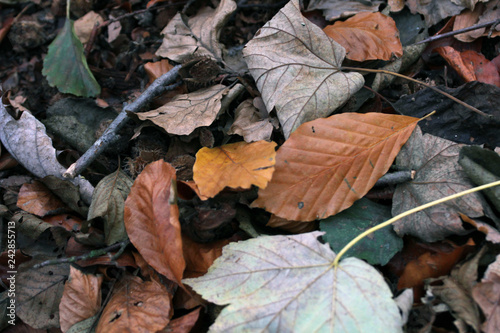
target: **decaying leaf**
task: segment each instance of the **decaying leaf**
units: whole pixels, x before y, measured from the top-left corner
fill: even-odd
[[[38,181],[34,181],[31,185],[27,183],[23,185],[19,191],[17,206],[27,212],[42,217],[52,212],[53,213],[64,208],[65,207],[64,203],[60,200],[42,183]]]
[[[193,132],[196,128],[211,125],[218,115],[221,110],[221,101],[225,95],[229,92],[229,88],[219,84],[211,87],[175,97],[168,103],[155,110],[136,114],[142,120],[149,120],[169,133],[179,135],[188,135]]]
[[[97,327],[97,332],[108,332],[112,333],[127,332],[156,332],[166,327],[173,313],[173,309],[171,304],[172,296],[167,290],[165,286],[154,280],[150,281],[142,281],[139,277],[133,276],[127,276],[122,278],[112,295],[102,314]]]
[[[462,145],[428,134],[422,135],[421,128],[417,128],[401,151],[396,160],[396,164],[401,168],[416,170],[416,175],[413,181],[398,185],[394,194],[392,212],[394,216],[418,206],[474,187],[458,162],[459,154]],[[429,242],[440,240],[451,235],[465,233],[458,213],[460,212],[472,218],[483,216],[483,202],[478,193],[474,193],[427,209],[403,218],[394,224],[394,230],[401,236],[406,234],[413,235]]]
[[[236,2],[232,0],[222,0],[219,5],[215,10],[205,5],[194,17],[188,19],[179,13],[173,18],[169,22],[162,32],[164,36],[163,43],[157,51],[156,55],[170,59],[180,63],[194,56],[205,55],[209,55],[217,59],[222,59],[222,52],[224,45],[219,42],[219,37],[222,28],[231,15],[237,8]]]
[[[227,305],[210,328],[211,332],[248,331],[293,332],[314,332],[318,331],[337,332],[402,332],[400,313],[382,276],[371,266],[356,258],[348,258],[341,261],[338,267],[331,267],[335,255],[328,246],[317,241],[320,231],[292,236],[264,236],[242,242],[232,243],[224,247],[222,256],[218,258],[205,276],[182,280],[206,299],[219,305]]]
[[[98,184],[95,189],[88,215],[88,220],[101,216],[104,220],[104,231],[106,244],[110,245],[123,240],[127,238],[127,235],[124,224],[124,211],[125,201],[129,193],[133,182],[123,171],[117,169],[117,171],[103,178]]]
[[[234,121],[230,129],[226,134],[237,134],[243,137],[246,142],[252,142],[262,140],[270,140],[274,128],[269,119],[262,118],[257,110],[250,100],[245,100],[236,108]]]
[[[413,14],[418,13],[423,15],[427,24],[429,27],[450,16],[456,15],[460,13],[465,7],[458,5],[455,1],[429,0],[431,1],[411,0],[407,0],[406,3],[409,8]]]
[[[302,124],[277,151],[275,171],[272,180],[265,189],[260,189],[258,199],[252,203],[252,207],[262,207],[280,217],[300,221],[311,221],[317,219],[323,219],[349,207],[358,199],[364,196],[380,177],[386,173],[400,149],[416,126],[417,118],[377,113],[358,114],[354,113],[344,113]]]
[[[210,148],[205,147],[199,150],[196,155],[196,161],[193,167],[193,178],[201,194],[208,197],[213,197],[226,187],[247,189],[254,185],[260,188],[265,188],[273,175],[276,154],[275,150],[276,142],[257,141],[253,143],[239,142],[225,145],[220,147]]]
[[[482,280],[473,288],[472,295],[475,301],[478,303],[486,317],[486,321],[483,323],[482,330],[487,333],[496,333],[500,325],[500,306],[499,308],[500,300],[500,255],[498,255],[495,261],[489,265]]]
[[[157,271],[171,280],[180,284],[185,266],[183,254],[180,223],[178,206],[175,201],[175,193],[172,189],[172,185],[175,181],[175,169],[169,164],[161,160],[148,164],[135,180],[125,204],[124,218],[126,230],[130,240],[145,260]]]
[[[292,0],[256,33],[253,39],[248,43],[243,51],[245,60],[265,103],[267,110],[275,108],[286,138],[302,123],[318,118],[328,116],[347,101],[351,95],[360,89],[364,82],[363,76],[356,72],[345,73],[340,70],[341,65],[346,53],[344,48],[326,35],[321,29],[302,16],[298,0]]]
[[[403,53],[402,45],[399,39],[399,32],[393,19],[378,12],[374,13],[362,12],[344,21],[337,21],[332,25],[326,26],[323,30],[326,34],[346,49],[348,59],[361,62],[368,60],[374,60],[378,59],[385,60],[390,60],[394,57],[401,57]]]
[[[75,34],[73,26],[73,21],[66,19],[65,25],[51,44],[50,44],[48,52],[44,59],[44,64],[42,72],[51,86],[57,87],[59,91],[85,97],[95,96],[100,93],[100,87],[89,68],[84,53],[82,44]]]
[[[384,1],[378,1],[374,0],[369,2],[365,1],[364,2],[347,0],[339,0],[335,1],[327,0],[310,0],[308,6],[307,11],[318,10],[323,10],[323,13],[327,21],[332,21],[339,18],[343,17],[347,17],[356,14],[356,13],[368,11],[369,12],[377,12],[380,5]]]
[[[56,151],[53,147],[51,138],[46,133],[45,126],[32,115],[28,112],[23,112],[20,119],[16,120],[9,114],[2,103],[0,103],[0,135],[0,140],[4,146],[15,159],[29,171],[36,176],[40,178],[51,175],[61,178],[66,169],[57,160],[56,155]],[[79,187],[80,193],[84,202],[90,205],[92,194],[94,189],[92,185],[82,177],[78,176],[70,181]]]
[[[101,303],[101,285],[103,280],[103,276],[97,276],[90,274],[85,274],[71,265],[69,278],[64,286],[64,290],[59,308],[61,330],[65,332],[75,324],[86,319],[94,316],[100,311]]]

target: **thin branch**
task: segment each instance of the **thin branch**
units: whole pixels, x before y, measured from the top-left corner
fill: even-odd
[[[460,29],[446,33],[430,37],[421,41],[415,43],[410,45],[416,45],[429,42],[452,36],[470,31],[479,29],[491,26],[491,31],[500,23],[500,19],[499,19],[491,21],[471,26],[466,28]]]
[[[177,78],[179,69],[182,67],[178,65],[157,79],[133,102],[125,107],[121,112],[109,126],[99,139],[73,164],[69,167],[63,175],[66,178],[73,178],[84,170],[108,147],[118,139],[119,139],[118,132],[126,123],[129,119],[127,112],[137,113],[144,107],[154,98],[168,90],[174,89],[179,84],[173,84]]]

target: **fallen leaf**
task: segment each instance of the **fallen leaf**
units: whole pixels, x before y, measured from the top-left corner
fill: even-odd
[[[174,67],[167,59],[163,59],[163,60],[156,62],[149,62],[145,64],[144,65],[144,69],[149,78],[149,84],[153,83],[155,80],[172,69]]]
[[[95,315],[100,311],[101,305],[101,285],[103,280],[103,276],[98,276],[90,274],[85,274],[71,265],[69,278],[64,286],[64,290],[59,307],[59,312],[61,329],[64,333],[75,324]]]
[[[104,19],[97,13],[93,11],[91,11],[86,14],[74,22],[74,26],[75,34],[82,44],[84,44],[88,42],[90,38],[91,33],[96,25],[100,25],[100,24],[104,23]]]
[[[348,17],[357,13],[366,11],[371,12],[377,12],[379,8],[380,4],[385,3],[382,1],[375,1],[366,2],[343,0],[332,1],[330,0],[311,0],[307,8],[307,11],[318,10],[322,10],[325,17],[327,21],[332,21],[339,18],[344,17]]]
[[[479,5],[475,7],[473,11],[469,9],[465,10],[461,13],[455,17],[453,24],[453,31],[462,29],[467,28],[474,25],[478,22],[480,15],[484,12],[484,7],[481,2]],[[459,34],[454,36],[457,40],[468,43],[472,42],[481,36],[485,32],[486,28],[480,28],[474,30]]]
[[[280,228],[289,232],[296,234],[310,232],[318,229],[318,224],[313,222],[311,223],[304,223],[300,221],[294,221],[282,218],[272,214],[267,223],[266,226],[276,228]],[[241,223],[240,226],[241,229]]]
[[[235,110],[235,118],[233,123],[227,134],[237,134],[243,137],[246,142],[253,142],[263,140],[270,140],[274,128],[269,119],[263,118],[261,117],[259,112],[250,99],[249,99],[242,102]]]
[[[335,214],[349,207],[357,200],[364,196],[380,177],[386,173],[400,149],[416,126],[418,118],[376,113],[359,114],[353,113],[344,113],[302,124],[277,151],[275,171],[271,180],[267,187],[259,190],[259,196],[252,206],[263,208],[277,216],[296,221],[311,221],[317,219],[322,219]]]
[[[472,67],[468,64],[464,62],[460,55],[460,52],[456,50],[450,46],[443,46],[435,49],[450,65],[466,82],[476,81],[476,76]]]
[[[351,96],[363,86],[364,80],[361,74],[354,72],[344,73],[340,69],[346,53],[344,48],[326,35],[321,29],[302,16],[298,0],[292,0],[256,33],[253,39],[249,41],[243,51],[244,58],[261,94],[268,111],[275,108],[286,138],[303,123],[318,118],[328,116],[347,101]]]
[[[242,242],[232,243],[224,247],[222,256],[216,260],[206,275],[198,278],[182,280],[209,301],[219,305],[227,305],[210,328],[211,332],[248,331],[295,332],[313,332],[317,331],[346,332],[364,331],[375,332],[402,332],[401,316],[389,289],[382,276],[373,268],[359,259],[349,258],[342,260],[337,268],[332,266],[335,255],[326,244],[320,243],[317,239],[321,231],[291,236],[264,236]]]
[[[89,68],[85,57],[82,44],[75,34],[72,20],[66,19],[64,26],[61,30],[58,35],[49,46],[48,52],[44,59],[42,74],[47,78],[49,85],[57,87],[60,92],[73,94],[77,96],[90,97],[94,97],[100,93],[100,87]]]
[[[276,142],[257,141],[253,143],[239,142],[225,145],[220,147],[212,148],[203,148],[198,151],[196,155],[196,161],[193,167],[193,178],[201,194],[210,198],[213,197],[226,187],[247,189],[254,185],[260,188],[265,188],[273,175],[276,154],[275,150]]]
[[[500,325],[500,307],[497,305],[500,304],[500,255],[498,255],[495,261],[489,265],[482,280],[473,288],[472,295],[474,299],[481,308],[487,320],[482,324],[482,330],[487,333],[493,333],[497,332]]]
[[[418,13],[423,15],[429,28],[445,18],[459,14],[464,8],[464,7],[456,4],[452,1],[432,0],[427,1],[415,0],[407,0],[406,3],[409,8],[413,14]]]
[[[30,184],[24,184],[19,191],[17,206],[27,212],[41,217],[61,210],[65,208],[64,203],[60,200],[42,183],[38,181],[35,181]]]
[[[211,55],[217,59],[222,59],[222,52],[224,45],[218,41],[223,27],[237,7],[236,2],[232,0],[222,0],[215,10],[207,6],[202,7],[197,14],[189,19],[179,13],[170,20],[167,26],[163,29],[162,33],[164,37],[162,44],[155,54],[157,55],[181,63],[186,60],[195,56],[206,55]]]
[[[474,187],[458,162],[459,152],[463,145],[459,144],[437,137],[428,134],[422,135],[421,128],[417,128],[401,151],[396,160],[396,165],[400,168],[415,170],[416,174],[413,181],[398,185],[394,194],[392,212],[394,216],[424,204]],[[394,223],[394,229],[400,236],[407,235],[413,235],[428,242],[440,240],[450,235],[465,234],[458,211],[473,218],[483,216],[483,201],[477,193],[474,193],[427,209],[403,218]]]
[[[130,240],[145,260],[157,271],[176,283],[180,284],[185,266],[182,247],[181,230],[179,219],[179,211],[175,199],[176,194],[172,190],[172,185],[175,180],[175,169],[166,162],[159,160],[146,166],[139,176],[135,180],[125,203],[125,209],[124,218],[126,230]]]
[[[186,268],[184,274],[184,278],[191,278],[201,276],[205,274],[213,263],[222,253],[222,248],[230,242],[229,240],[223,240],[207,243],[197,243],[187,236],[183,235],[182,237],[183,243],[183,251],[186,264]]]
[[[490,225],[484,222],[474,220],[463,214],[460,214],[460,216],[463,221],[468,223],[475,227],[476,229],[486,235],[486,240],[495,244],[499,244],[500,242],[500,232],[496,229]]]
[[[145,112],[137,113],[138,118],[142,120],[149,120],[169,133],[179,135],[190,135],[196,128],[204,126],[210,126],[217,117],[221,109],[221,101],[225,95],[229,92],[229,88],[223,85],[218,84],[210,87],[186,94],[174,97],[171,101],[157,109]]]
[[[348,59],[360,62],[379,59],[384,60],[390,60],[395,57],[400,57],[404,54],[401,42],[399,38],[399,32],[393,19],[378,12],[374,13],[362,12],[344,21],[338,21],[331,25],[326,26],[323,30],[326,34],[346,49]]]
[[[118,286],[116,286],[110,300],[104,309],[96,329],[97,333],[104,332],[108,333],[121,332],[155,332],[161,330],[167,326],[173,314],[172,301],[172,296],[163,285],[155,281],[142,281],[139,277],[133,276],[127,276],[122,278]]]
[[[9,114],[2,103],[0,103],[0,129],[0,140],[9,153],[22,165],[29,171],[36,176],[40,178],[50,175],[63,179],[62,174],[67,170],[57,160],[56,155],[56,151],[53,147],[51,138],[46,133],[45,126],[32,115],[28,112],[23,112],[20,119],[16,120]],[[93,190],[93,186],[86,180],[79,176],[70,181],[79,187],[80,193],[84,202],[90,204]]]
[[[96,186],[88,214],[88,220],[101,216],[104,220],[104,231],[106,244],[110,245],[123,240],[127,238],[124,222],[124,211],[125,201],[130,191],[133,182],[122,170],[117,171],[103,178]]]
[[[364,198],[357,201],[349,208],[335,215],[320,221],[320,230],[327,232],[323,237],[330,245],[335,252],[338,252],[353,239],[361,233],[391,218],[391,208],[373,202]],[[396,235],[392,229],[385,228],[361,240],[348,251],[345,255],[367,260],[366,261],[373,265],[378,264],[384,266],[398,252],[403,248],[403,240]]]

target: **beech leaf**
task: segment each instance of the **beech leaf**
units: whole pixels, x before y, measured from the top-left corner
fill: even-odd
[[[193,167],[193,178],[201,194],[207,197],[213,197],[226,187],[247,189],[254,185],[261,188],[265,188],[273,175],[276,154],[275,150],[276,142],[259,141],[252,143],[240,142],[224,145],[220,147],[210,148],[205,147],[199,150],[196,155],[196,161]]]
[[[426,133],[424,136],[419,128],[417,128],[401,151],[396,160],[396,165],[401,168],[416,170],[414,181],[398,185],[394,194],[392,212],[394,216],[424,204],[474,187],[464,171],[458,162],[460,149],[464,146]],[[398,235],[402,236],[407,234],[415,236],[428,242],[433,242],[455,234],[465,234],[459,214],[462,213],[472,218],[483,216],[483,201],[478,193],[473,193],[468,195],[427,209],[405,217],[395,222],[394,229]]]
[[[368,60],[374,60],[378,59],[385,60],[390,60],[394,57],[400,57],[404,54],[401,42],[399,38],[399,32],[393,19],[378,12],[374,13],[362,12],[344,21],[338,21],[331,25],[326,26],[323,30],[326,34],[346,49],[348,59],[361,62]]]
[[[70,273],[68,281],[64,284],[64,290],[59,307],[61,329],[64,333],[75,324],[95,315],[100,311],[101,303],[101,285],[103,280],[103,276],[97,276],[90,274],[85,274],[81,271],[71,266],[70,267]]]
[[[259,207],[286,219],[300,221],[311,221],[328,217],[348,208],[357,200],[364,196],[380,177],[386,173],[400,149],[410,136],[419,119],[411,117],[377,113],[358,114],[354,113],[344,113],[302,124],[277,151],[275,170],[272,180],[265,189],[260,189],[258,198],[252,203],[252,207]]]
[[[62,174],[67,170],[57,160],[56,155],[56,151],[52,145],[52,140],[46,133],[46,127],[30,113],[26,110],[17,121],[7,111],[2,103],[0,103],[0,135],[0,139],[2,143],[7,150],[20,164],[37,177],[42,178],[52,175],[58,178],[63,179]],[[92,185],[82,177],[79,176],[69,181],[78,186],[82,198],[85,203],[90,204],[92,195],[94,189]]]
[[[325,34],[321,29],[302,16],[298,0],[292,0],[256,33],[254,37],[246,46],[243,51],[245,60],[265,103],[267,110],[275,108],[286,138],[302,123],[318,118],[328,116],[347,101],[350,97],[363,86],[364,80],[361,74],[353,72],[345,73],[339,70],[346,53],[343,47]]]
[[[110,245],[123,240],[127,238],[124,222],[124,211],[125,201],[130,191],[133,181],[124,173],[120,170],[117,171],[103,178],[98,184],[95,189],[88,215],[88,220],[101,216],[104,220],[104,231],[106,244]]]
[[[100,87],[89,68],[84,53],[83,46],[75,33],[72,20],[66,19],[64,26],[52,43],[50,44],[48,52],[44,59],[43,69],[42,72],[51,86],[57,87],[60,92],[73,94],[77,96],[90,97],[97,96],[100,92]]]
[[[182,280],[205,299],[219,305],[226,305],[209,330],[214,332],[255,331],[284,332],[314,332],[318,331],[339,332],[402,332],[400,314],[389,289],[382,276],[372,267],[359,259],[351,258],[344,259],[337,267],[331,266],[335,256],[327,244],[320,243],[317,238],[322,232],[313,232],[304,234],[289,236],[265,236],[243,242],[231,243],[223,248],[223,254],[214,263],[206,275],[198,278]]]
[[[179,135],[188,135],[193,132],[196,128],[211,125],[218,115],[221,110],[221,102],[224,96],[229,92],[229,88],[219,84],[207,88],[186,94],[175,96],[171,101],[157,109],[146,112],[136,113],[140,120],[149,120],[169,133]]]
[[[182,247],[181,230],[178,207],[175,201],[175,193],[172,187],[175,181],[175,169],[169,164],[161,160],[148,164],[135,180],[125,204],[124,222],[130,240],[145,260],[157,271],[171,280],[180,284],[185,266]]]

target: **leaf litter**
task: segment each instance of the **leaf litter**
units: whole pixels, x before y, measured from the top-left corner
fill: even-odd
[[[363,230],[415,205],[467,188],[496,179],[496,170],[466,149],[472,144],[482,143],[491,156],[498,140],[496,55],[476,47],[467,52],[464,43],[445,39],[428,47],[426,55],[441,46],[457,57],[445,59],[456,70],[435,75],[424,68],[443,68],[422,55],[424,44],[412,45],[438,30],[431,25],[459,12],[466,16],[465,5],[431,1],[426,8],[409,0],[406,5],[394,1],[386,8],[380,3],[308,1],[308,10],[320,9],[329,21],[347,31],[332,39],[322,31],[327,24],[318,12],[304,12],[297,0],[279,6],[223,0],[213,6],[188,4],[168,11],[159,1],[149,1],[145,11],[133,11],[146,4],[132,4],[133,17],[121,8],[72,6],[76,18],[90,12],[109,19],[100,25],[110,27],[107,38],[99,28],[77,26],[78,34],[86,30],[85,50],[79,45],[68,18],[59,38],[50,45],[43,65],[38,56],[16,56],[24,62],[0,68],[12,106],[2,104],[1,168],[20,163],[36,177],[32,185],[10,175],[0,181],[2,216],[15,223],[17,232],[31,239],[19,238],[18,248],[33,257],[18,267],[21,301],[35,292],[46,297],[40,302],[20,302],[17,320],[40,329],[60,326],[68,332],[95,328],[99,331],[188,331],[195,327],[217,331],[258,329],[272,331],[368,331],[399,332],[410,327],[426,294],[435,296],[433,310],[446,304],[456,318],[454,324],[416,317],[435,329],[492,331],[499,318],[494,310],[496,280],[493,248],[479,261],[480,254],[458,265],[470,252],[476,252],[486,243],[498,243],[495,190],[489,190],[487,199],[475,194],[427,210],[397,223],[393,229],[405,238],[397,237],[391,227],[368,236],[336,266],[338,250]],[[98,105],[126,113],[125,102],[138,98],[143,108],[130,117],[143,122],[116,129],[118,139],[129,143],[101,155],[73,184],[61,179],[73,147],[64,132],[50,133],[40,123],[46,103],[30,86],[42,69],[49,83],[77,95],[94,95],[101,85]],[[415,73],[417,78],[452,87],[443,89],[485,112],[480,116],[432,91],[381,75],[361,74],[363,68],[382,68]],[[79,288],[80,298],[93,298],[93,311],[66,305],[75,292],[67,278],[94,280],[102,272],[102,284]],[[153,99],[142,88],[171,70],[179,75]],[[376,182],[394,168],[414,173],[413,179],[389,186]],[[482,21],[494,1],[484,4],[466,4]],[[49,44],[50,18],[39,20],[41,43]],[[55,70],[75,63],[80,72],[94,75],[97,80]],[[210,310],[211,319],[198,307],[209,302],[226,307],[218,314]],[[18,39],[13,52],[28,50],[30,44]],[[90,90],[73,90],[95,81],[99,84]],[[71,265],[61,263],[62,257],[86,253],[70,259]],[[4,290],[0,305],[7,306],[9,298]],[[408,250],[413,241],[420,243],[420,250]],[[363,84],[381,94],[364,93]],[[406,263],[406,269],[393,269],[399,261]],[[25,191],[43,182],[45,189]],[[380,97],[395,100],[394,109]],[[480,283],[474,282],[491,262]],[[48,198],[59,198],[57,206],[49,204]],[[416,123],[435,109],[437,114]],[[52,89],[53,99],[65,98]],[[421,12],[428,26],[412,11]],[[12,118],[15,107],[24,113]],[[11,254],[2,246],[3,259]],[[318,227],[329,232],[321,238]],[[394,60],[388,65],[375,59]],[[377,210],[366,198],[377,201]],[[13,28],[10,43],[16,43]],[[485,44],[491,41],[476,34]]]

